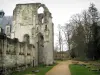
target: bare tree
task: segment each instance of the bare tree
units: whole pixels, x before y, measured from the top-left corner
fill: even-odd
[[[63,46],[63,41],[62,34],[61,25],[59,23],[58,28],[58,33],[59,31],[58,36],[59,45],[60,55],[60,59],[62,59],[62,46],[63,48],[62,44]]]

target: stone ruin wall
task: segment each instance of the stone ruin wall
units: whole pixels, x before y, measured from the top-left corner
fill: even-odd
[[[0,73],[3,66],[3,70],[9,71],[9,69],[11,73],[11,71],[15,71],[19,68],[21,70],[27,68],[29,66],[38,66],[38,64],[42,63],[46,65],[54,64],[53,63],[53,58],[54,40],[54,34],[52,18],[51,14],[48,9],[44,4],[38,3],[33,3],[29,4],[17,4],[15,10],[14,8],[13,17],[13,22],[11,34],[11,38],[9,38],[4,34],[0,33]],[[43,7],[44,11],[43,13],[38,13],[38,9],[41,7]],[[27,35],[29,36],[28,41],[27,41],[24,36]],[[5,73],[7,73],[6,71]]]
[[[37,64],[39,63],[43,63],[47,65],[52,64],[53,62],[53,57],[54,41],[53,24],[52,19],[52,15],[48,9],[44,4],[38,3],[30,3],[26,4],[17,4],[13,12],[13,23],[11,37],[12,38],[14,37],[19,39],[20,43],[21,42],[23,41],[23,37],[25,34],[29,35],[30,38],[29,39],[31,44],[34,44],[36,48],[36,58]],[[44,9],[43,13],[38,13],[38,10],[42,7]],[[41,35],[44,38],[42,39],[41,40]]]
[[[19,42],[18,39],[14,38],[14,39],[7,38],[6,35],[1,35],[0,33],[0,67],[10,68],[23,66],[26,67],[29,65],[31,66],[35,65],[33,64],[34,62],[33,61],[35,56],[34,52],[35,54],[34,50],[35,52],[35,47],[31,44],[30,44],[23,42]]]

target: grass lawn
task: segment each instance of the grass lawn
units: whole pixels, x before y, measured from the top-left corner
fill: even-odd
[[[54,64],[53,66],[46,66],[40,65],[37,67],[33,68],[31,67],[26,69],[26,70],[19,72],[14,72],[10,75],[22,75],[29,74],[33,74],[32,72],[35,68],[35,70],[39,70],[39,72],[34,74],[36,75],[45,75],[46,71],[47,73],[52,67],[53,69]]]
[[[100,75],[100,71],[98,72],[89,71],[89,69],[84,66],[76,65],[73,64],[69,65],[69,66],[71,73],[71,75]]]

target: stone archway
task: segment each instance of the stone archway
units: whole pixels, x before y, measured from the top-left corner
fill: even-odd
[[[38,13],[38,22],[40,25],[44,23],[44,9],[41,5],[41,7],[39,7],[37,11]]]
[[[42,34],[40,33],[38,33],[38,59],[39,63],[43,63],[44,53],[43,54],[44,46],[44,38]]]
[[[44,13],[44,8],[43,7],[39,7],[37,11],[38,11],[38,14],[43,13]]]

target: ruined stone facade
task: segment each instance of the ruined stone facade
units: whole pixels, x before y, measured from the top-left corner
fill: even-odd
[[[18,38],[20,42],[25,41],[23,42],[28,42],[29,44],[33,44],[35,47],[35,62],[36,60],[37,64],[39,63],[43,63],[48,65],[53,63],[53,48],[54,50],[53,46],[54,46],[53,42],[54,44],[53,39],[54,41],[53,36],[54,38],[53,29],[53,25],[52,18],[51,14],[48,9],[44,4],[38,3],[31,3],[29,4],[17,4],[16,7],[13,12],[13,23],[11,35],[11,38]],[[41,9],[42,8],[44,10],[43,13],[39,13],[39,9]]]
[[[35,46],[31,44],[29,44],[25,42],[19,42],[17,38],[12,39],[8,38],[5,34],[1,33],[0,34],[0,75],[1,73],[1,69],[8,71],[4,73],[6,73],[10,70],[11,72],[11,68],[13,71],[14,69],[23,68],[21,67],[27,68],[29,66],[35,66],[35,64],[33,63],[35,63],[34,59],[35,55]]]
[[[7,25],[5,28],[5,34],[0,33],[0,56],[0,67],[6,67],[7,69],[10,68],[15,67],[19,68],[20,66],[23,67],[32,66],[36,66],[41,63],[48,65],[53,64],[53,58],[54,40],[54,34],[52,18],[51,14],[48,9],[44,4],[38,3],[31,3],[27,4],[17,4],[13,12],[13,24],[11,28],[11,25]],[[44,10],[43,13],[39,13],[38,11],[42,8]],[[12,33],[9,33],[10,32]]]

